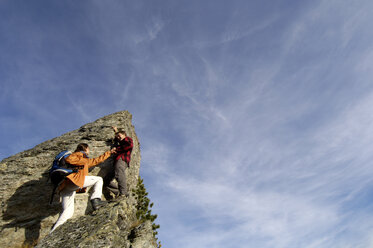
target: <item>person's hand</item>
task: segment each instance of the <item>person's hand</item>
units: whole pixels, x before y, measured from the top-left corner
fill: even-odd
[[[118,132],[118,130],[116,126],[112,126],[112,127],[114,131],[114,132]]]
[[[112,153],[116,153],[116,148],[115,147],[111,149],[110,152]]]

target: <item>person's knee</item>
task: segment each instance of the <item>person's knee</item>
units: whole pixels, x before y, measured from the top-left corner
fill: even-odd
[[[94,184],[103,185],[103,181],[102,177],[97,177],[96,179],[96,183]]]

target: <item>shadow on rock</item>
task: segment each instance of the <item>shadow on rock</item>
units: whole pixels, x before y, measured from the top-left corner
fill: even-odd
[[[48,174],[46,173],[38,180],[32,180],[25,183],[19,187],[6,203],[6,208],[3,213],[3,221],[12,221],[2,226],[1,230],[8,228],[13,228],[17,229],[21,228],[25,228],[25,240],[23,244],[24,247],[35,245],[39,239],[42,220],[50,216],[55,215],[60,212],[61,208],[59,203],[55,202],[50,206],[49,202],[52,190],[52,184],[47,182],[48,178]],[[59,198],[56,196],[55,201]]]
[[[110,191],[115,191],[114,189],[108,190],[109,185],[110,186],[113,186],[113,188],[117,188],[118,187],[115,182],[113,182],[114,177],[115,173],[114,168],[115,159],[114,156],[111,156],[110,158],[106,160],[98,166],[100,169],[97,176],[99,176],[103,178],[104,185],[103,190],[103,194],[106,200],[108,200],[112,199],[113,196],[111,195]]]

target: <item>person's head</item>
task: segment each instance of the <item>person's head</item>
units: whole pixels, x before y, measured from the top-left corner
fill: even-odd
[[[89,149],[88,144],[84,143],[80,143],[80,145],[79,143],[75,151],[76,152],[84,152],[88,155],[90,150]]]
[[[115,133],[115,138],[118,140],[122,140],[127,137],[126,134],[126,132],[122,130]]]

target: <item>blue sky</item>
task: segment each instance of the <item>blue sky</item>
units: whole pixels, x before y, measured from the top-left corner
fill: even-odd
[[[373,182],[371,178],[373,171],[373,116],[371,111],[373,104],[373,32],[371,28],[373,2],[368,0],[350,1],[244,1],[234,0],[174,1],[168,0],[124,1],[4,1],[0,2],[0,134],[0,160],[114,112],[128,109],[133,115],[133,121],[142,146],[142,174],[161,227],[159,237],[164,247],[192,248],[283,247],[373,247]]]

